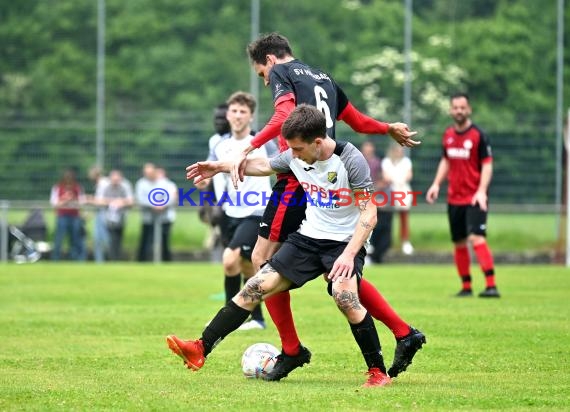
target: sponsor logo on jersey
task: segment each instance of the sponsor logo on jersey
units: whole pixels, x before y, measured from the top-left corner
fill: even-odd
[[[470,155],[470,149],[451,147],[452,148],[447,148],[447,155],[449,158],[458,159],[469,159]]]
[[[334,184],[335,183],[337,182],[337,172],[328,172],[327,174],[327,178],[329,182]]]
[[[280,96],[284,91],[281,83],[277,83],[275,84],[274,93],[274,98],[276,98]]]

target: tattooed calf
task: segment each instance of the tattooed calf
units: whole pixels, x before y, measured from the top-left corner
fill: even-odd
[[[353,292],[348,291],[344,291],[338,292],[333,291],[333,297],[338,307],[343,313],[347,313],[351,310],[358,310],[362,308],[359,301],[358,294]]]
[[[258,276],[254,276],[247,281],[244,287],[240,292],[240,296],[247,302],[248,300],[252,302],[261,302],[264,292],[260,284],[264,281]]]

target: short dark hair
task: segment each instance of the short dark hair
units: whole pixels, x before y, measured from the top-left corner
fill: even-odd
[[[326,138],[326,119],[323,113],[315,107],[307,104],[301,104],[295,108],[295,109],[284,122],[281,131],[282,135],[287,141],[298,137],[305,142],[312,143],[317,137]]]
[[[258,64],[266,64],[266,55],[273,54],[278,58],[282,58],[293,55],[290,44],[287,38],[275,32],[260,36],[257,40],[250,43],[247,47],[247,52],[251,61]]]
[[[469,103],[469,96],[467,93],[463,92],[457,92],[453,94],[452,94],[450,98],[450,101],[453,101],[454,99],[461,98],[465,98]]]
[[[240,91],[234,93],[228,98],[227,102],[228,108],[232,104],[236,103],[248,106],[252,113],[254,113],[256,108],[256,102],[255,98],[252,94]]]

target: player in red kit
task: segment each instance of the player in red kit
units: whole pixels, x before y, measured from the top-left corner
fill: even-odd
[[[288,145],[280,133],[282,125],[292,111],[301,104],[308,104],[317,107],[326,117],[327,135],[334,139],[336,120],[343,120],[359,133],[374,134],[388,134],[398,143],[407,147],[412,147],[420,143],[411,139],[416,133],[409,130],[408,125],[401,123],[384,123],[364,115],[355,108],[331,76],[320,70],[309,66],[294,57],[288,39],[276,33],[262,36],[248,46],[247,51],[254,70],[271,90],[275,110],[273,116],[252,141],[251,145],[234,165],[232,176],[235,185],[242,179],[247,154],[278,136],[280,151],[288,150]],[[257,270],[278,250],[289,234],[296,232],[305,216],[304,190],[292,173],[279,173],[273,189],[274,196],[268,203],[260,227],[258,239],[251,258]],[[394,377],[407,368],[415,354],[426,341],[424,334],[403,321],[372,284],[365,280],[360,283],[359,293],[361,302],[373,317],[381,321],[393,332],[397,342],[394,360],[389,372],[390,376]],[[287,291],[272,296],[264,302],[279,332],[282,345],[282,352],[273,371],[264,378],[268,380],[279,380],[287,376],[294,369],[310,362],[311,352],[302,346],[296,332],[290,305],[290,295]],[[283,193],[292,194],[291,199],[286,202],[276,201]]]
[[[471,108],[467,94],[455,94],[450,99],[450,114],[454,121],[454,125],[447,128],[442,136],[443,153],[433,182],[426,195],[427,203],[434,203],[438,196],[441,182],[447,177],[448,183],[448,216],[452,240],[455,247],[454,254],[456,267],[462,282],[462,289],[457,293],[457,297],[467,297],[473,295],[471,283],[470,262],[468,243],[471,244],[486,280],[486,289],[479,294],[480,297],[495,298],[500,297],[495,281],[493,257],[486,240],[486,224],[488,209],[488,188],[492,178],[492,156],[490,144],[486,136],[471,120]]]

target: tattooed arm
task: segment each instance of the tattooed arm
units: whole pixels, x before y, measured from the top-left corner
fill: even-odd
[[[370,191],[366,190],[355,191],[355,201],[360,210],[360,215],[352,237],[341,255],[335,262],[331,271],[327,277],[334,282],[338,277],[351,278],[354,266],[354,258],[366,242],[377,222],[377,213],[376,206],[370,200]]]
[[[355,228],[354,234],[345,249],[345,253],[349,253],[354,258],[361,248],[362,248],[369,237],[377,222],[377,208],[370,200],[370,193],[367,191],[359,191],[355,193],[355,201],[360,210],[360,214],[358,222]]]

